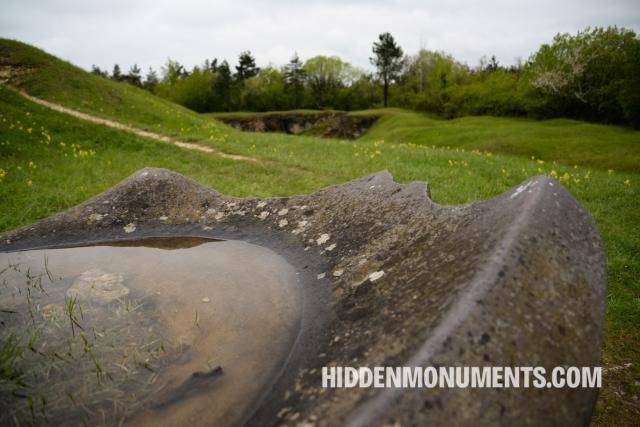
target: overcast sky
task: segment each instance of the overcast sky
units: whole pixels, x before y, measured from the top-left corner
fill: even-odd
[[[432,50],[443,50],[473,67],[483,55],[495,55],[502,64],[512,64],[519,58],[525,59],[558,32],[575,32],[588,26],[618,25],[640,32],[640,0],[547,0],[525,1],[491,0],[335,0],[317,1],[291,0],[251,1],[183,0],[0,0],[0,36],[28,42],[86,69],[93,64],[110,69],[115,62],[126,70],[132,63],[159,68],[169,56],[190,67],[212,57],[225,58],[235,65],[238,52],[249,49],[256,57],[258,65],[284,65],[296,50],[303,60],[318,54],[335,55],[355,65],[368,69],[372,43],[380,32],[391,32],[406,53],[413,53],[422,47]]]

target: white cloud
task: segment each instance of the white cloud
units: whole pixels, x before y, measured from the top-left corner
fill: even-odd
[[[449,52],[461,61],[474,65],[484,55],[496,55],[502,63],[511,64],[518,58],[526,58],[558,32],[575,32],[588,26],[619,25],[639,31],[640,8],[635,1],[625,0],[598,1],[594,0],[540,0],[533,2],[498,0],[481,2],[470,0],[439,1],[427,0],[366,1],[362,0],[297,1],[289,0],[258,1],[162,0],[71,1],[3,0],[3,12],[0,16],[0,36],[18,39],[35,45],[85,68],[95,64],[108,69],[116,62],[126,69],[134,63],[159,68],[169,56],[189,66],[201,63],[206,58],[225,58],[234,64],[239,52],[250,49],[260,65],[286,63],[295,50],[304,59],[318,54],[335,55],[358,66],[368,68],[371,45],[380,32],[390,31],[408,54],[422,47]]]

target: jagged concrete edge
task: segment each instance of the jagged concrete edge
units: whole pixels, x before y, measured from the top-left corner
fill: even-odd
[[[403,186],[393,183],[392,177],[387,173],[373,175],[341,185],[326,188],[310,195],[290,198],[265,199],[264,200],[277,205],[287,205],[289,201],[308,200],[346,189],[363,191],[376,186],[392,186],[394,193],[406,196],[422,208],[443,214],[453,215],[461,211],[474,211],[480,219],[489,215],[497,208],[504,207],[505,202],[518,199],[526,201],[519,208],[521,220],[514,222],[519,226],[510,228],[512,236],[506,240],[513,241],[518,235],[518,231],[526,228],[531,217],[525,213],[536,209],[543,199],[555,195],[556,210],[566,209],[580,214],[587,224],[589,239],[594,242],[595,252],[599,253],[601,259],[596,261],[594,269],[602,271],[590,282],[603,302],[606,282],[603,275],[604,265],[601,242],[592,220],[559,183],[547,177],[541,176],[533,178],[495,198],[485,202],[479,202],[461,206],[447,207],[434,204],[426,196],[426,187],[422,184],[412,184]],[[155,169],[146,169],[137,173],[111,189],[68,211],[27,227],[3,235],[0,250],[6,250],[13,244],[5,244],[6,238],[15,239],[37,235],[39,229],[46,230],[48,225],[63,224],[68,218],[77,224],[77,215],[98,202],[105,200],[120,189],[125,188],[141,178],[159,171]],[[384,396],[370,401],[378,403],[365,404],[358,410],[352,413],[350,420],[355,426],[364,413],[379,415],[384,411],[377,408],[385,408],[385,404],[380,403]],[[208,196],[228,200],[256,202],[263,199],[245,199],[227,198],[212,190],[203,188],[196,183],[181,176],[174,174]],[[433,347],[434,340],[440,342],[445,333],[439,332],[439,338],[432,338],[424,343],[410,360],[427,360],[430,353],[425,348]],[[485,281],[476,280],[471,283],[485,283],[485,286],[472,285],[472,289],[484,289],[491,284],[491,274],[485,273]],[[596,327],[598,334],[595,340],[599,349],[602,338],[602,315]],[[603,303],[593,308],[598,312],[603,312]],[[452,323],[448,321],[440,321],[441,329]],[[493,251],[494,258],[500,259],[499,251]],[[465,305],[471,299],[472,292],[467,294]],[[495,273],[495,267],[490,270]]]
[[[531,218],[536,212],[542,198],[550,193],[557,196],[553,190],[558,189],[565,195],[570,195],[559,182],[545,175],[541,175],[529,179],[513,189],[482,203],[489,205],[508,198],[512,199],[525,192],[526,196],[523,205],[514,221],[506,226],[507,232],[500,240],[484,266],[474,274],[469,287],[462,295],[458,296],[454,305],[445,314],[431,335],[403,366],[429,366],[433,356],[458,327],[469,318],[469,314],[486,295],[497,280],[500,272],[504,268],[506,253],[517,251],[515,245],[525,229],[531,226]],[[379,424],[381,419],[405,390],[393,388],[385,388],[372,398],[365,401],[351,413],[344,425],[350,427],[365,427]],[[602,243],[594,222],[587,212],[582,212],[590,220],[594,234],[594,243],[602,254]],[[599,281],[605,285],[597,289],[600,301],[604,302],[606,295],[606,276],[602,275]],[[577,425],[587,425],[591,414],[590,410],[586,417],[578,421]],[[595,308],[604,318],[604,303]],[[600,328],[600,335],[594,338],[602,345],[602,328]],[[599,265],[604,266],[604,257],[601,257]],[[574,207],[582,210],[576,201]],[[591,400],[595,406],[595,394]]]

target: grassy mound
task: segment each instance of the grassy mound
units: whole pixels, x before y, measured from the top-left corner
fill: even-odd
[[[367,140],[383,139],[429,146],[475,149],[510,155],[522,156],[558,162],[570,166],[576,165],[606,170],[610,169],[640,173],[640,132],[628,128],[589,123],[566,119],[558,119],[539,121],[527,119],[502,118],[482,116],[466,117],[450,120],[443,120],[418,113],[399,110],[381,110],[387,113],[369,131],[363,138]]]

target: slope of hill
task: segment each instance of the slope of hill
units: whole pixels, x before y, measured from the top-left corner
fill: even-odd
[[[480,116],[465,117],[451,120],[444,120],[418,113],[400,110],[381,110],[387,112],[369,131],[362,139],[371,141],[381,139],[402,143],[412,143],[428,146],[445,146],[469,150],[478,150],[504,154],[531,157],[548,161],[555,161],[571,166],[575,165],[598,168],[605,170],[612,169],[640,173],[640,132],[629,128],[590,123],[566,119],[538,120]]]
[[[154,130],[170,135],[199,140],[205,135],[223,132],[227,127],[217,122],[210,121],[187,109],[171,102],[155,96],[146,91],[133,86],[116,82],[92,74],[32,46],[14,40],[0,39],[0,69],[12,85],[34,96],[83,112],[106,118],[113,119],[148,130]]]

